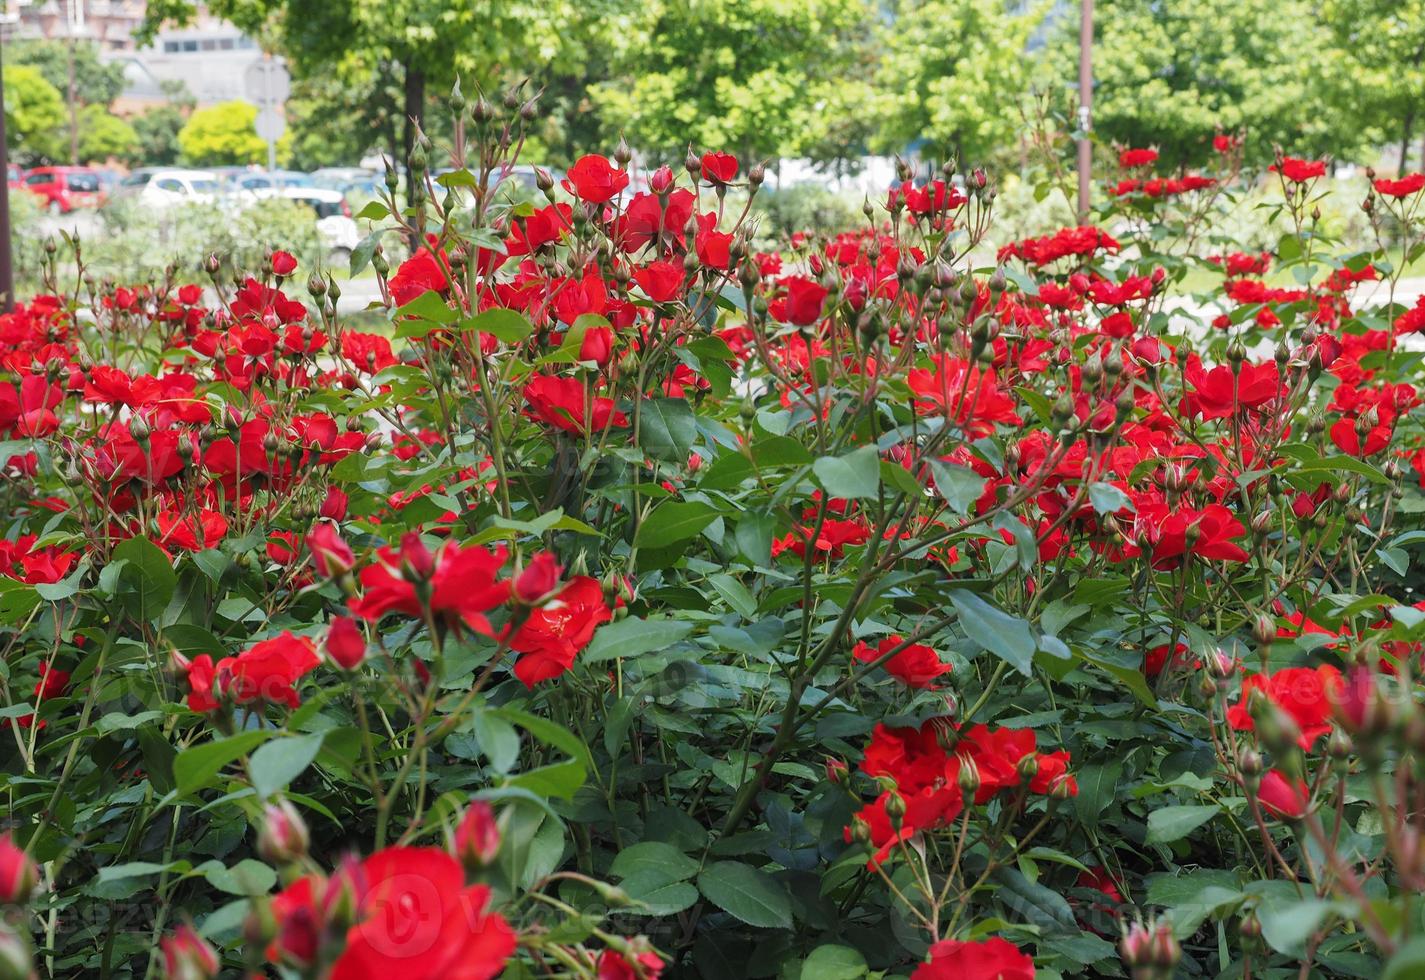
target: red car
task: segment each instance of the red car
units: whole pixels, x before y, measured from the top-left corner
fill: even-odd
[[[32,170],[25,177],[24,186],[43,199],[42,204],[53,214],[66,214],[78,208],[97,207],[103,203],[104,198],[99,171],[85,167],[40,167]]]

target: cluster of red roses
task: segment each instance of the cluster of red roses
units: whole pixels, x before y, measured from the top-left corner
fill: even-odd
[[[432,552],[417,532],[404,535],[398,548],[379,547],[375,561],[360,570],[361,592],[350,600],[351,615],[374,624],[390,613],[432,620],[494,638],[518,655],[512,671],[528,688],[558,676],[572,666],[578,653],[589,644],[597,627],[613,618],[599,581],[584,575],[561,581],[562,568],[551,553],[536,553],[518,573],[501,579],[508,552],[446,542]],[[288,632],[253,644],[235,656],[214,661],[206,654],[180,662],[188,677],[190,709],[209,713],[229,704],[274,703],[295,707],[300,703],[294,685],[320,663],[314,641]],[[343,577],[355,568],[357,558],[330,523],[320,523],[306,539],[317,569],[327,578]],[[355,670],[367,656],[367,641],[353,618],[335,617],[324,640],[330,660],[343,670]],[[509,607],[511,620],[497,631],[486,614]]]
[[[980,723],[964,730],[947,718],[931,718],[916,728],[876,725],[859,767],[868,777],[893,784],[859,811],[845,832],[846,839],[861,841],[873,849],[872,864],[887,862],[897,845],[920,833],[946,826],[963,812],[965,805],[982,806],[1002,793],[1013,792],[1015,803],[1023,803],[1027,793],[1063,799],[1077,795],[1077,781],[1068,772],[1069,754],[1061,750],[1046,754],[1037,752],[1035,733],[1029,729],[994,729]]]

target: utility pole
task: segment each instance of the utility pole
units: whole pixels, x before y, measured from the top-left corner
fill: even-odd
[[[9,176],[7,139],[5,129],[3,70],[3,44],[0,44],[0,165],[5,171],[5,180],[0,186],[0,313],[8,313],[13,310],[14,296],[11,234],[9,208]]]
[[[1078,126],[1081,134],[1078,144],[1078,216],[1081,223],[1087,220],[1090,204],[1091,184],[1092,148],[1090,137],[1092,118],[1091,112],[1093,79],[1092,69],[1093,19],[1093,0],[1080,0],[1079,65],[1079,95]]]

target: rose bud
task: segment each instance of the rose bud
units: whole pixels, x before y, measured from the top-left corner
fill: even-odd
[[[279,250],[273,253],[271,261],[272,272],[278,276],[289,276],[297,267],[297,259],[288,252]]]
[[[341,521],[346,517],[348,505],[348,497],[346,493],[335,487],[330,487],[319,510],[319,516],[330,521]]]
[[[351,571],[355,564],[355,555],[341,537],[335,525],[327,522],[321,522],[316,525],[306,538],[306,544],[320,573],[328,578],[336,578]]]
[[[285,864],[298,860],[306,855],[309,841],[309,833],[304,821],[294,806],[288,800],[283,799],[266,805],[257,846],[258,853],[266,861],[273,864]]]
[[[648,180],[649,188],[655,194],[665,194],[672,188],[674,181],[674,176],[670,167],[666,164],[657,168]]]
[[[343,857],[323,889],[321,901],[321,919],[328,927],[338,931],[343,930],[355,922],[367,895],[367,884],[364,871],[358,858],[349,854]]]
[[[408,581],[427,581],[433,576],[436,566],[436,558],[426,546],[419,532],[410,531],[404,534],[400,542],[400,553],[402,561],[402,571]]]
[[[342,616],[333,620],[328,630],[325,642],[325,649],[330,659],[341,669],[349,671],[354,670],[362,664],[366,654],[366,643],[359,627],[351,617]]]
[[[1377,678],[1371,668],[1358,664],[1349,670],[1341,684],[1328,689],[1336,719],[1346,732],[1363,737],[1376,735],[1391,725],[1391,703],[1381,695]]]
[[[525,605],[535,605],[555,591],[559,583],[559,579],[562,569],[551,552],[541,552],[533,557],[525,568],[516,575],[512,587],[513,594],[516,600]]]
[[[0,837],[0,905],[22,905],[27,902],[37,886],[39,878],[38,867],[29,855],[15,845],[8,833]]]
[[[220,962],[216,952],[189,924],[183,923],[159,942],[163,957],[163,977],[167,980],[209,980],[218,974]]]
[[[839,784],[845,781],[849,772],[848,766],[843,760],[833,757],[828,757],[825,761],[825,772],[827,780],[833,783]]]
[[[473,800],[469,806],[455,832],[454,847],[456,856],[461,860],[468,872],[474,873],[486,867],[493,862],[501,847],[501,832],[490,804],[482,800]]]

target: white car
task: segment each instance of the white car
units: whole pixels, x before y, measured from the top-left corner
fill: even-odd
[[[306,204],[311,207],[315,215],[317,232],[331,264],[344,265],[349,259],[350,253],[361,241],[362,235],[343,194],[339,191],[314,187],[288,186],[277,191],[277,196]]]
[[[132,176],[121,183],[123,190],[136,190],[139,200],[150,206],[163,207],[185,203],[211,203],[218,199],[221,189],[219,182],[211,173],[197,170],[167,169],[147,172],[131,185]]]

